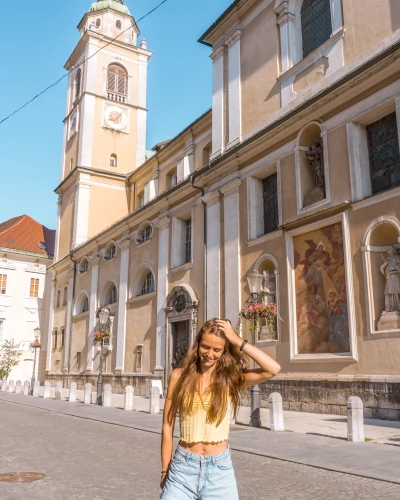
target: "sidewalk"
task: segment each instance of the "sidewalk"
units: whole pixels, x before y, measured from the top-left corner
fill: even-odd
[[[400,484],[400,480],[398,472],[400,463],[400,446],[389,446],[372,443],[350,443],[342,439],[335,439],[313,434],[305,434],[290,432],[274,433],[264,429],[256,429],[235,424],[231,429],[229,443],[232,449],[240,451],[329,470]],[[29,406],[48,411],[75,417],[99,421],[108,424],[121,426],[159,434],[161,430],[162,415],[150,415],[141,411],[126,412],[117,408],[104,408],[93,405],[84,405],[80,403],[75,403],[4,393],[0,393],[1,408],[6,408],[8,404],[16,404]],[[179,437],[178,428],[174,436]]]

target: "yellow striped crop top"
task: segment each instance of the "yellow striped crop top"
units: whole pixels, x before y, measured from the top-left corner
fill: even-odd
[[[231,401],[229,397],[226,415],[218,427],[216,423],[210,424],[206,422],[207,418],[207,414],[210,404],[211,394],[201,395],[196,391],[193,403],[193,411],[185,418],[180,417],[180,439],[186,443],[216,443],[224,441],[228,439],[231,416]]]

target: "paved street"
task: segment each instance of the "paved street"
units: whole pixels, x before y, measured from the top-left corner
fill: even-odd
[[[0,401],[0,473],[11,472],[39,472],[45,474],[45,479],[35,483],[16,484],[0,483],[1,500],[70,500],[130,499],[145,500],[158,498],[159,454],[160,437],[156,434],[52,412],[41,409]],[[384,482],[314,468],[235,451],[233,458],[240,491],[241,500],[260,499],[267,500],[316,499],[337,499],[345,497],[351,499],[400,499],[400,486]]]

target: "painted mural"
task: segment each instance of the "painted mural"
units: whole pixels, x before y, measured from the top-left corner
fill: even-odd
[[[298,354],[307,354],[346,353],[350,351],[348,314],[342,227],[341,222],[297,236],[293,238],[294,250],[295,280]]]

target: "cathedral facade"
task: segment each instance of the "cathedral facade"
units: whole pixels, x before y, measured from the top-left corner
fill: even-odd
[[[260,322],[253,336],[249,321],[243,320],[239,333],[269,353],[282,365],[282,373],[262,389],[264,404],[271,390],[282,392],[286,409],[344,413],[347,395],[361,395],[371,416],[399,418],[400,404],[398,361],[400,354],[400,157],[399,148],[400,104],[400,8],[396,1],[320,0],[235,0],[198,41],[210,47],[213,73],[212,108],[173,139],[156,145],[150,155],[146,148],[146,102],[147,66],[152,54],[143,38],[138,44],[139,29],[123,0],[103,0],[95,2],[79,24],[80,39],[66,65],[69,76],[61,181],[56,190],[59,200],[56,246],[46,330],[48,335],[47,378],[66,382],[96,383],[100,355],[91,335],[100,328],[98,310],[107,307],[112,338],[105,359],[106,380],[117,390],[131,383],[141,395],[148,393],[150,379],[161,379],[165,388],[171,370],[178,365],[202,323],[210,317],[225,317],[236,325],[240,309],[251,299],[246,277],[255,271],[263,276],[263,296],[258,300],[276,303],[277,313],[274,326]],[[63,305],[58,297],[67,288],[67,301]]]

